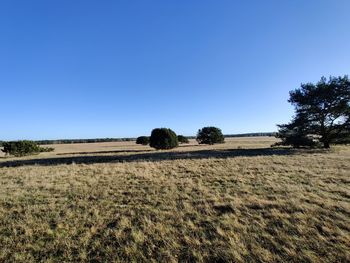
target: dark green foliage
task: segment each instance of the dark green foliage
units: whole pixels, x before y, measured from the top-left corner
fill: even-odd
[[[350,137],[349,132],[341,132],[338,136],[334,141],[333,143],[336,144],[350,144]]]
[[[221,129],[220,129],[216,127],[205,127],[201,129],[200,129],[197,134],[197,138],[196,139],[199,144],[209,144],[211,145],[217,143],[224,143],[224,137],[222,133]]]
[[[302,84],[301,88],[290,92],[290,97],[289,102],[295,106],[295,116],[290,124],[279,125],[279,132],[276,136],[282,139],[281,145],[292,145],[293,147],[308,146],[315,146],[316,142],[322,143],[324,148],[329,148],[331,143],[345,143],[349,141],[350,133],[350,82],[347,76],[342,77],[330,77],[328,81],[324,76],[316,85],[311,83]]]
[[[40,147],[40,152],[53,152],[54,150],[54,148],[52,147]]]
[[[174,148],[178,146],[178,139],[176,133],[170,129],[166,128],[157,128],[152,131],[150,139],[150,146],[156,149],[170,149]]]
[[[293,120],[291,123],[283,125],[278,125],[279,129],[279,131],[276,135],[276,137],[281,139],[281,142],[276,143],[271,146],[279,146],[281,145],[286,146],[290,145],[294,147],[294,148],[307,147],[313,147],[317,146],[317,142],[316,141],[312,136],[308,135],[307,131],[303,126],[299,126],[297,120]]]
[[[274,132],[257,132],[255,133],[251,133],[235,134],[227,134],[223,136],[226,138],[243,137],[256,137],[267,136],[272,137],[276,136],[276,133]]]
[[[21,141],[3,142],[3,147],[2,151],[7,155],[13,155],[18,157],[21,156],[29,155],[33,154],[37,154],[41,152],[47,152],[55,150],[52,148],[41,147],[37,144],[35,142],[26,140]]]
[[[188,138],[182,135],[178,135],[177,138],[178,138],[178,142],[181,143],[187,143],[185,144],[189,143],[189,142]]]
[[[148,145],[150,140],[151,139],[147,136],[141,136],[136,139],[136,144]]]

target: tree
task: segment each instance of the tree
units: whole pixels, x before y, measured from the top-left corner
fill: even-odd
[[[2,151],[7,155],[13,155],[18,157],[33,154],[37,154],[41,152],[47,152],[55,150],[52,148],[41,147],[37,144],[35,142],[26,140],[21,141],[3,142],[3,147]]]
[[[197,134],[197,138],[196,139],[199,144],[209,144],[211,145],[217,143],[224,143],[224,137],[222,133],[221,129],[220,129],[216,127],[205,127],[201,129],[200,129]]]
[[[287,124],[278,125],[279,129],[279,131],[276,135],[276,137],[281,139],[281,142],[277,142],[272,146],[287,145],[291,145],[295,148],[298,148],[304,146],[313,147],[317,146],[317,142],[313,139],[313,137],[308,134],[308,130],[302,124],[306,122],[302,118],[302,116],[299,116],[299,118],[295,118],[291,123]]]
[[[170,129],[166,128],[155,128],[157,129],[153,129],[151,134],[150,141],[150,146],[156,149],[170,149],[174,148],[178,146],[178,141],[176,133]]]
[[[148,136],[141,136],[136,139],[136,144],[148,145],[150,140]]]
[[[187,143],[185,144],[189,143],[189,142],[188,138],[182,135],[178,135],[177,138],[178,138],[178,142],[181,143]]]
[[[324,148],[329,148],[331,143],[337,143],[346,142],[350,135],[350,82],[347,76],[342,77],[330,77],[328,81],[324,76],[317,84],[308,83],[306,84],[301,84],[301,88],[295,90],[290,92],[290,99],[288,100],[295,108],[295,116],[292,121],[288,124],[279,125],[279,132],[277,136],[282,139],[281,145],[292,145],[293,147],[308,146],[312,146],[319,142],[323,145]]]

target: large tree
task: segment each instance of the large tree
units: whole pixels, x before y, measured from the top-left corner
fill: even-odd
[[[280,129],[278,135],[282,140],[282,144],[287,145],[292,145],[297,147],[302,146],[311,146],[316,139],[323,144],[324,148],[329,148],[331,143],[339,143],[350,137],[350,82],[347,76],[342,77],[330,77],[328,80],[324,77],[316,84],[309,83],[305,84],[301,84],[301,88],[295,90],[290,92],[290,97],[289,101],[295,108],[295,115],[293,120],[289,124],[279,125]]]

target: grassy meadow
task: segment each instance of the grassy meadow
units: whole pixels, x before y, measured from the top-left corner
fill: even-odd
[[[195,141],[170,151],[156,151],[148,147],[129,142],[53,145],[55,152],[20,158],[0,157],[0,262],[350,262],[350,146],[336,146],[328,150],[293,150],[285,148],[269,148],[276,139],[268,137],[226,139],[226,143],[212,146],[197,145]]]

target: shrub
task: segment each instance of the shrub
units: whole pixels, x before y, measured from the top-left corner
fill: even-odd
[[[178,135],[177,138],[178,138],[178,142],[181,143],[189,143],[189,142],[188,138],[182,135]]]
[[[54,150],[54,148],[52,147],[40,147],[40,152],[53,152]]]
[[[150,146],[156,149],[170,149],[174,148],[178,146],[178,139],[176,133],[170,129],[164,128],[157,128],[152,131],[150,139]]]
[[[52,148],[47,148],[41,147],[37,144],[35,142],[26,140],[21,141],[3,142],[3,147],[2,151],[7,155],[13,155],[18,157],[33,154],[37,154],[41,152],[46,152],[55,150]]]
[[[200,129],[197,134],[197,138],[196,139],[199,144],[209,144],[211,145],[217,143],[224,143],[224,137],[222,133],[221,129],[220,129],[216,127],[205,127],[201,129]]]
[[[136,139],[136,144],[148,145],[149,143],[149,137],[147,136],[141,136]]]

